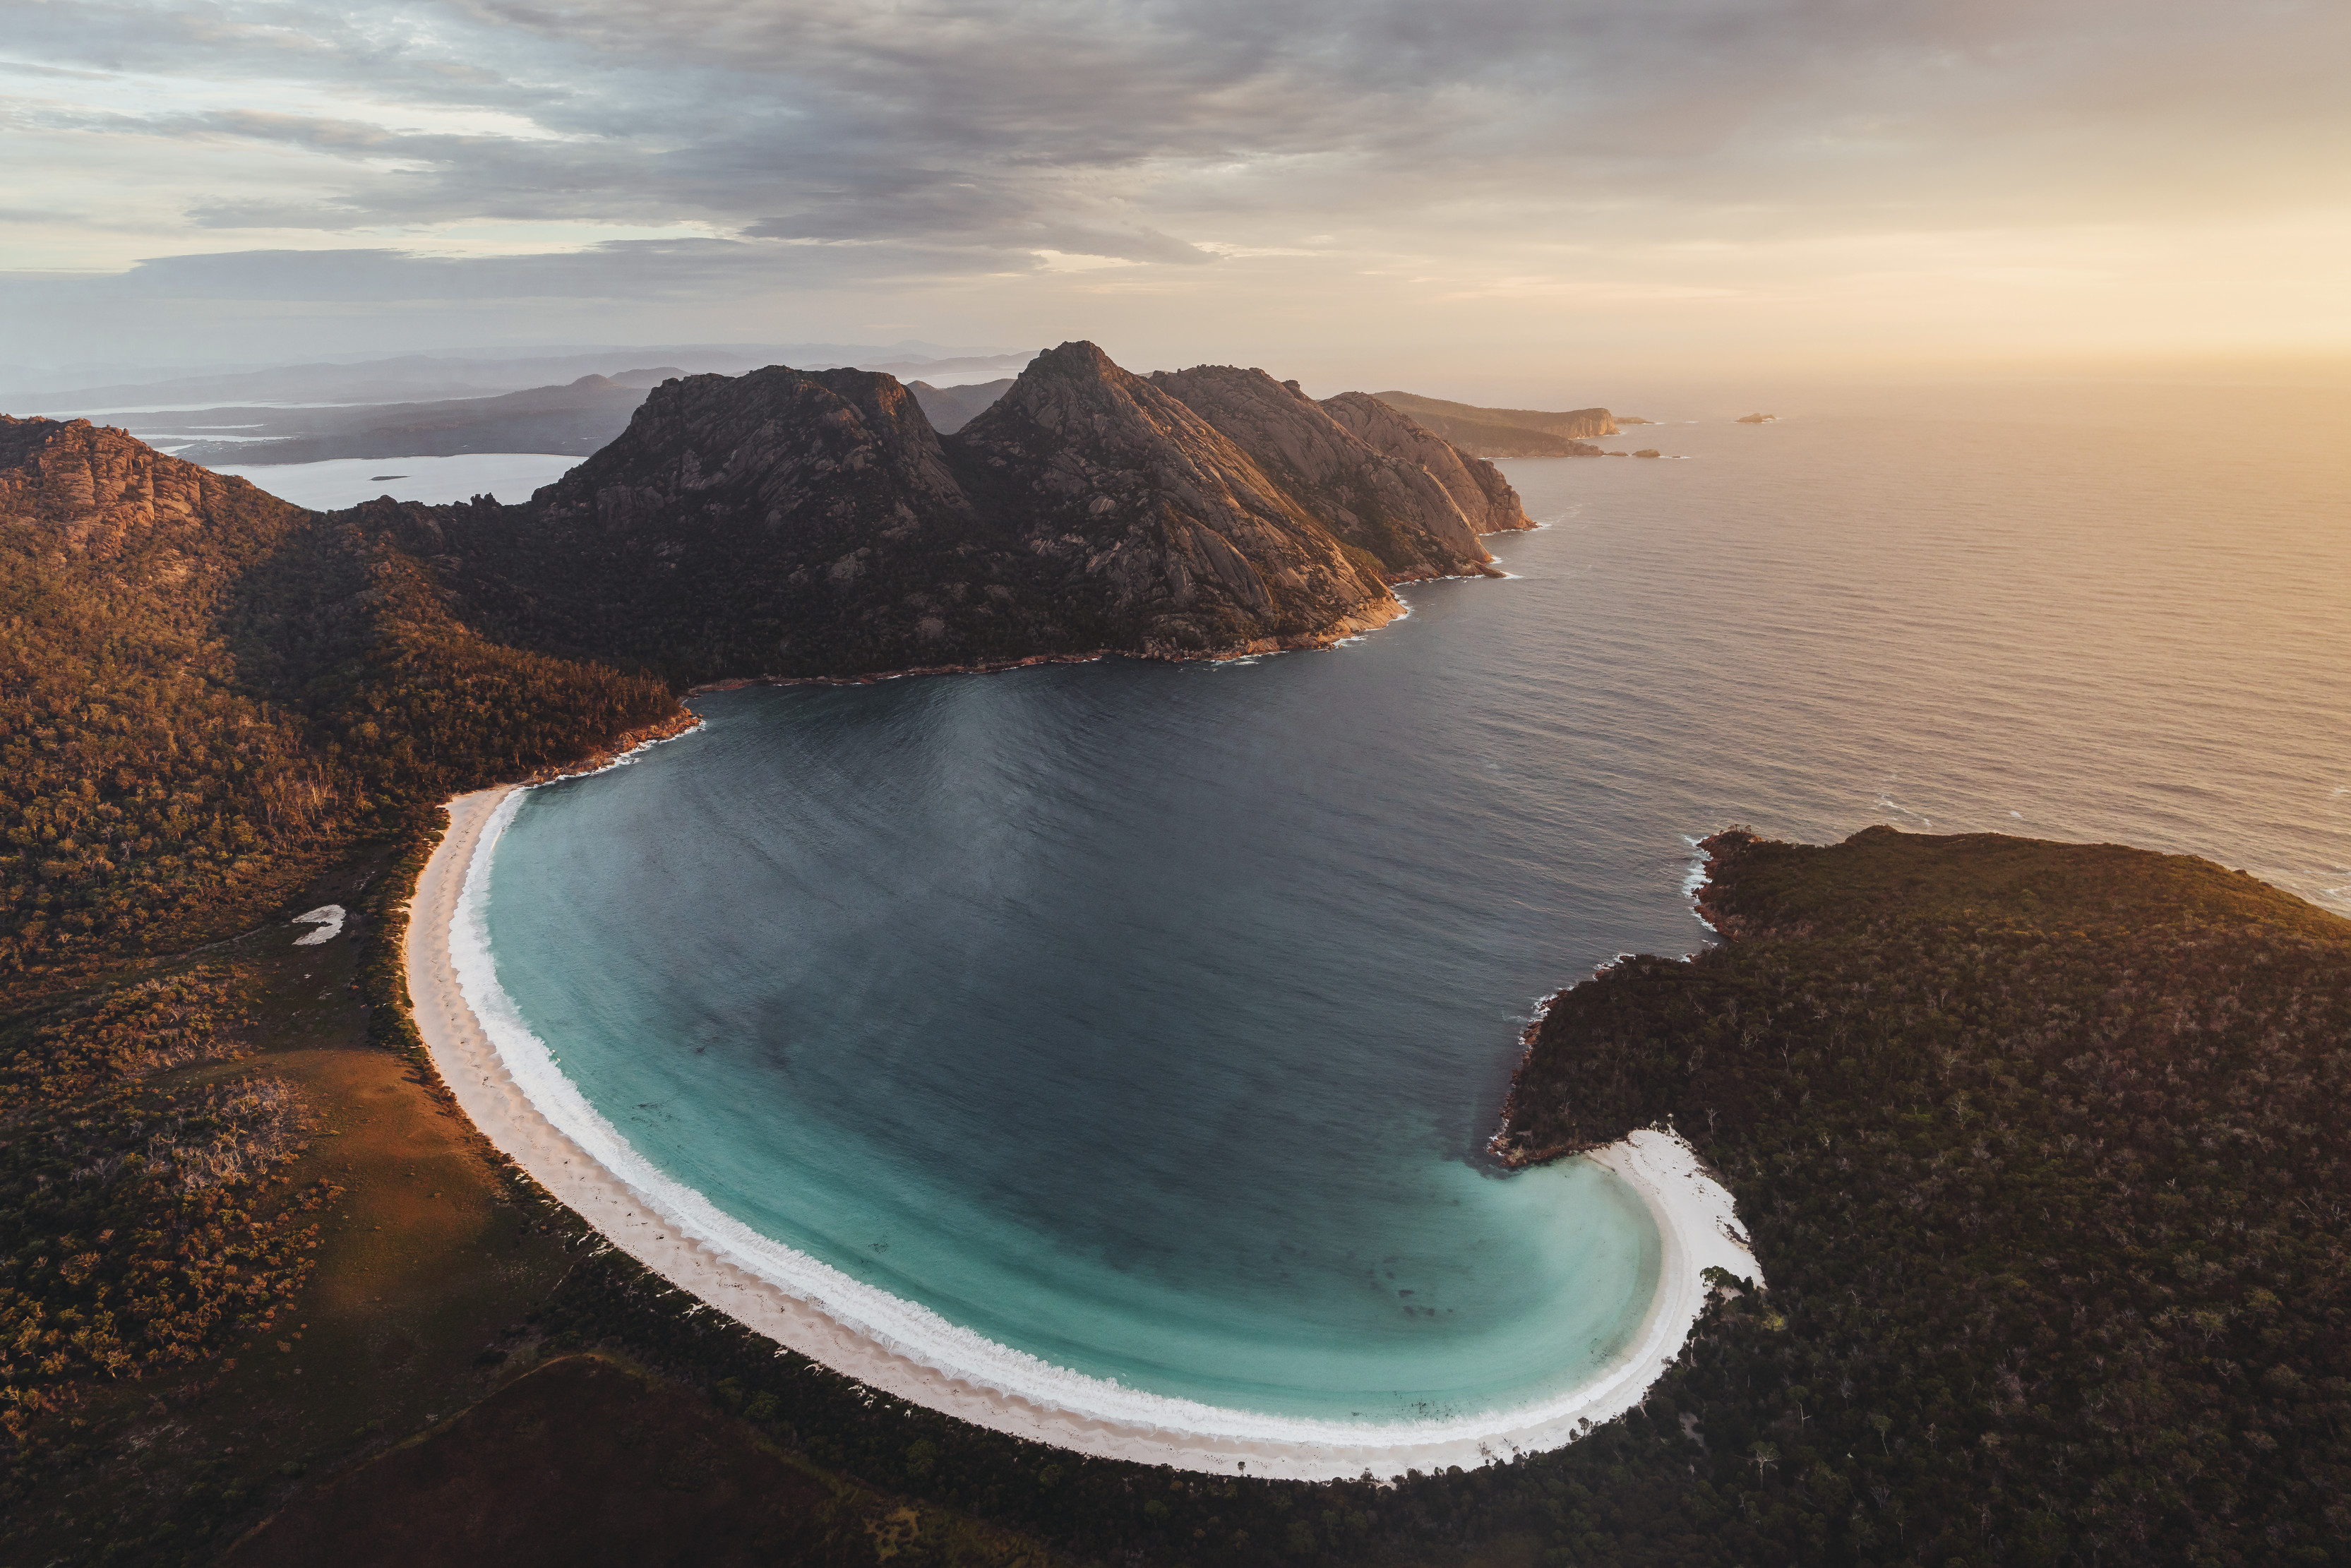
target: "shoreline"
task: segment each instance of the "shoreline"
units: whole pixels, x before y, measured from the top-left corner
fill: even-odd
[[[1668,1133],[1647,1130],[1589,1155],[1634,1186],[1660,1234],[1659,1283],[1626,1349],[1586,1384],[1528,1407],[1421,1423],[1374,1426],[1259,1415],[1154,1396],[1061,1371],[979,1337],[749,1232],[694,1195],[664,1184],[581,1100],[516,1018],[487,1027],[475,1009],[510,1012],[480,956],[459,940],[487,863],[482,852],[511,814],[517,786],[501,786],[449,800],[450,825],[418,880],[402,959],[416,1023],[439,1075],[478,1131],[609,1241],[670,1282],[768,1338],[867,1386],[996,1431],[1087,1455],[1204,1472],[1318,1481],[1466,1468],[1559,1447],[1639,1403],[1658,1373],[1678,1354],[1710,1289],[1702,1273],[1708,1266],[1754,1275],[1727,1193],[1707,1175],[1687,1145]]]
[[[774,675],[734,676],[695,685],[680,694],[680,698],[765,686],[859,686],[910,677],[947,674],[992,674],[1046,665],[1095,663],[1113,656],[1170,664],[1233,662],[1278,653],[1327,651],[1410,615],[1396,589],[1431,582],[1511,579],[1516,575],[1499,569],[1491,559],[1468,572],[1401,577],[1387,582],[1392,608],[1374,618],[1359,613],[1345,616],[1323,632],[1262,638],[1213,651],[1164,649],[1147,645],[1141,651],[1099,648],[1087,652],[1029,654],[1015,658],[880,671],[846,675]],[[1533,531],[1545,526],[1530,520],[1524,528],[1475,535],[1480,538]]]

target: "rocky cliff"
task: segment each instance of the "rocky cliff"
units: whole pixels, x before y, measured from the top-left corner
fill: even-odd
[[[1474,570],[1487,559],[1474,534],[1526,524],[1505,481],[1397,416],[1358,436],[1323,408],[1259,372],[1202,370],[1156,381],[1129,374],[1087,342],[1040,354],[1002,394],[950,436],[938,435],[910,391],[884,374],[773,367],[740,378],[687,377],[654,390],[623,436],[524,506],[382,508],[378,523],[436,565],[476,621],[523,644],[654,669],[681,683],[733,677],[840,675],[1118,652],[1174,657],[1314,645],[1381,623],[1400,612],[1390,581]]]
[[[1483,534],[1531,528],[1515,491],[1491,463],[1465,452],[1392,406],[1367,394],[1350,392],[1324,401],[1322,405],[1337,423],[1374,450],[1424,468],[1445,488],[1476,533]]]
[[[965,426],[942,437],[908,388],[883,373],[771,367],[745,375],[676,377],[652,390],[620,436],[530,501],[434,507],[377,501],[297,532],[339,538],[342,558],[391,559],[465,631],[509,647],[653,673],[678,685],[730,678],[838,676],[1120,653],[1168,658],[1321,645],[1399,614],[1390,582],[1477,570],[1489,559],[1476,535],[1528,524],[1500,474],[1386,407],[1358,397],[1320,404],[1259,371],[1210,366],[1147,379],[1128,373],[1087,342],[1047,351]],[[210,486],[287,519],[309,515],[106,432],[123,473],[89,480],[83,490],[163,495]],[[74,526],[102,530],[110,513],[92,500]]]
[[[217,567],[224,549],[242,552],[264,548],[301,516],[300,510],[244,481],[164,455],[122,432],[80,420],[63,422],[0,416],[0,528],[10,543],[60,550],[67,556],[117,563],[119,570],[153,571],[172,583]]]
[[[1350,429],[1291,382],[1278,382],[1261,370],[1204,366],[1151,376],[1153,384],[1176,396],[1241,449],[1343,541],[1371,554],[1390,581],[1462,574],[1479,570],[1491,559],[1475,536],[1495,530],[1497,508],[1477,489],[1474,520],[1423,459],[1437,454],[1416,450],[1400,429],[1376,431],[1399,450],[1384,450]],[[1464,469],[1456,454],[1439,465]],[[1516,514],[1514,494],[1499,512]],[[1501,527],[1524,527],[1521,514]]]
[[[1464,451],[1484,458],[1601,455],[1601,450],[1583,438],[1619,434],[1617,423],[1606,408],[1553,411],[1484,407],[1430,398],[1395,390],[1373,395]]]

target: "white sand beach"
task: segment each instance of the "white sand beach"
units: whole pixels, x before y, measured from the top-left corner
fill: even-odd
[[[1659,1287],[1627,1351],[1590,1383],[1524,1408],[1379,1427],[1264,1416],[1149,1395],[1057,1369],[989,1342],[747,1231],[692,1195],[664,1183],[575,1092],[497,990],[467,921],[476,922],[487,846],[503,824],[509,787],[452,800],[451,827],[423,872],[411,912],[405,966],[417,1023],[442,1078],[488,1140],[617,1246],[664,1278],[766,1336],[873,1388],[995,1430],[1088,1454],[1199,1471],[1313,1480],[1464,1468],[1558,1447],[1634,1406],[1680,1350],[1708,1291],[1701,1271],[1716,1265],[1745,1278],[1759,1273],[1726,1191],[1706,1174],[1689,1146],[1667,1132],[1644,1131],[1592,1156],[1626,1180],[1646,1200],[1663,1241]]]

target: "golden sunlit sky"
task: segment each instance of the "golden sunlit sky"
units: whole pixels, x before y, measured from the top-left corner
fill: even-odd
[[[1012,350],[1088,336],[1137,367],[1236,360],[1332,384],[1520,385],[1639,375],[1835,375],[2093,365],[2351,362],[2351,13],[2342,0],[1456,0],[965,3],[425,0],[371,5],[15,0],[0,53],[0,364],[18,385],[51,366],[193,364],[569,344],[903,340]]]

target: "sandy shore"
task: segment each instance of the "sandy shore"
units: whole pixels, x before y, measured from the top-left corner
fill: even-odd
[[[475,1008],[506,1018],[459,926],[476,856],[510,789],[498,788],[450,801],[451,827],[423,872],[411,912],[405,967],[417,1023],[440,1073],[476,1127],[551,1194],[654,1272],[765,1335],[873,1388],[998,1431],[1092,1455],[1201,1471],[1315,1479],[1426,1472],[1557,1448],[1633,1406],[1679,1351],[1706,1298],[1705,1268],[1757,1274],[1726,1194],[1677,1136],[1646,1131],[1593,1155],[1642,1194],[1663,1239],[1659,1288],[1627,1350],[1592,1383],[1525,1409],[1383,1427],[1264,1416],[1150,1396],[1046,1368],[758,1238],[661,1185],[553,1072],[552,1058],[502,1054]],[[511,1047],[514,1019],[500,1026]]]

